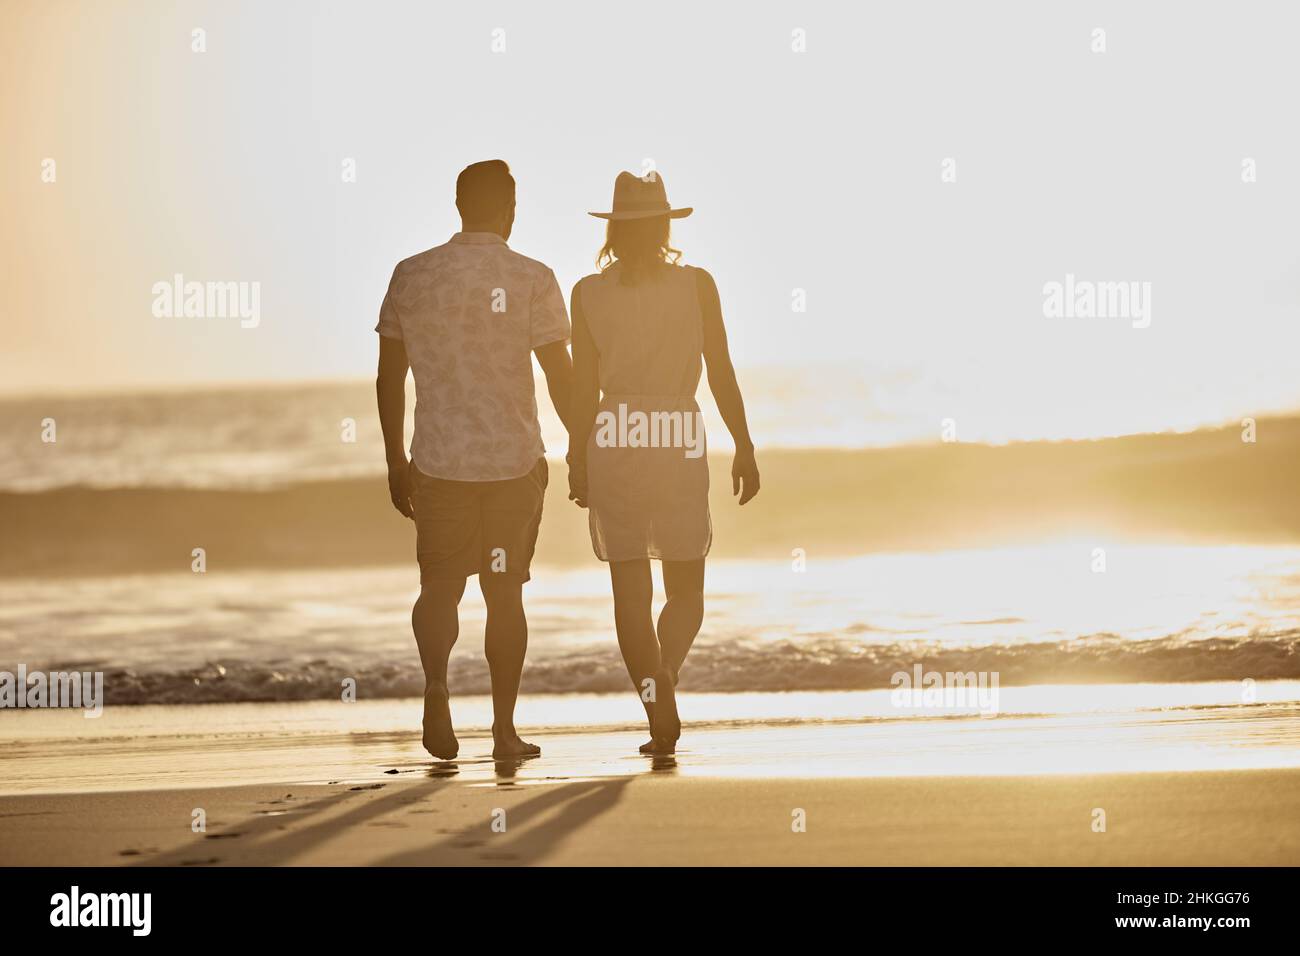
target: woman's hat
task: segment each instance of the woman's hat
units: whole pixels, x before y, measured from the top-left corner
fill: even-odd
[[[624,171],[618,175],[615,185],[611,212],[589,212],[594,217],[610,220],[640,219],[661,216],[672,218],[683,218],[693,213],[693,207],[671,208],[667,200],[665,187],[662,178],[657,171],[652,170],[643,177]]]

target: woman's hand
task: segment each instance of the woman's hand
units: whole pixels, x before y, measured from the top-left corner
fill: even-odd
[[[734,457],[731,472],[733,487],[733,495],[740,495],[739,504],[742,506],[755,497],[760,488],[760,479],[753,448],[737,449]]]
[[[588,507],[587,471],[585,458],[577,460],[571,457],[567,459],[569,475],[569,499],[574,500],[579,507],[584,508]]]

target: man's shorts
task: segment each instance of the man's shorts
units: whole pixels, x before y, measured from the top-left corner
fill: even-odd
[[[523,581],[529,580],[531,561],[535,550],[548,474],[547,462],[543,456],[529,473],[515,479],[481,482],[461,481],[430,477],[411,464],[412,499],[417,531],[417,553],[422,581],[461,580],[473,574],[499,574]]]

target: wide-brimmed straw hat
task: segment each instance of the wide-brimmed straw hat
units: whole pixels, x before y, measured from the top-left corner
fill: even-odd
[[[693,207],[672,208],[668,202],[662,177],[657,172],[652,170],[644,176],[638,176],[630,172],[621,172],[616,179],[611,212],[589,212],[590,216],[610,220],[624,220],[666,216],[670,218],[683,218],[693,213]]]

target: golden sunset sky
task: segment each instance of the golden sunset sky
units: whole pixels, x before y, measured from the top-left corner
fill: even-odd
[[[373,372],[376,313],[394,263],[455,232],[454,176],[468,162],[504,157],[520,184],[513,248],[551,264],[565,290],[591,269],[602,231],[585,211],[607,208],[616,172],[655,163],[674,203],[697,208],[674,232],[688,262],[710,268],[720,284],[737,366],[827,381],[825,400],[850,417],[874,409],[924,420],[971,417],[1001,438],[1075,436],[1186,427],[1300,407],[1299,131],[1291,116],[1300,75],[1292,34],[1167,3],[1082,7],[1016,3],[981,10],[964,3],[857,7],[669,2],[639,9],[569,3],[562,21],[534,4],[6,2],[0,38],[2,329],[0,388],[5,394],[362,377]],[[236,319],[155,319],[150,288],[178,273],[191,280],[260,282],[261,325],[243,330]],[[1065,278],[1152,283],[1151,327],[1137,330],[1125,319],[1046,319],[1042,286]],[[1106,53],[1090,51],[1095,27],[1106,29]],[[1255,160],[1258,182],[1242,183],[1244,158]],[[955,159],[956,182],[941,182],[943,159]],[[57,181],[42,182],[43,160],[56,160]],[[806,30],[806,53],[792,50],[793,30]],[[192,30],[205,30],[206,52],[192,51]],[[794,289],[806,291],[806,312],[792,310]],[[356,160],[356,182],[341,179],[346,159]],[[504,30],[505,51],[492,52],[495,29]]]

